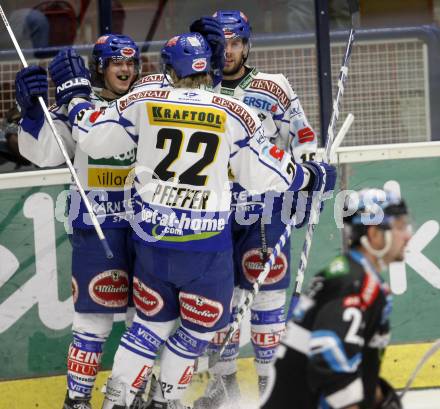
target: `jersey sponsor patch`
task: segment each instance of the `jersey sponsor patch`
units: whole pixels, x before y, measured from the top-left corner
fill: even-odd
[[[79,290],[77,282],[75,278],[73,277],[72,276],[71,287],[73,303],[74,304],[76,303],[78,298],[79,292]]]
[[[154,316],[163,308],[164,302],[160,294],[155,291],[147,286],[136,277],[134,277],[133,282],[133,296],[135,305],[144,315],[149,316]]]
[[[135,82],[133,86],[141,86],[139,85],[155,82],[162,82],[164,78],[164,75],[162,74],[150,74],[152,75],[148,75]]]
[[[254,107],[263,110],[274,113],[277,109],[277,105],[272,102],[274,101],[270,101],[263,98],[258,98],[249,96],[245,96],[243,100],[243,101],[246,105]]]
[[[256,89],[265,91],[275,96],[279,101],[286,110],[290,104],[290,99],[282,88],[277,84],[273,81],[264,79],[253,79],[250,85],[250,89]]]
[[[366,273],[363,281],[361,289],[360,294],[355,294],[347,296],[343,299],[343,303],[344,307],[356,307],[365,310],[369,308],[373,303],[376,299],[380,292],[380,284],[374,276],[370,273]]]
[[[92,188],[98,187],[99,188],[119,188],[124,186],[128,176],[132,168],[125,168],[121,169],[115,168],[101,168],[89,167],[88,170],[88,186]]]
[[[140,99],[150,98],[161,99],[167,99],[169,95],[170,91],[158,90],[145,90],[147,91],[142,91],[130,94],[118,100],[118,107],[121,112],[124,110],[133,102]]]
[[[122,154],[118,154],[108,158],[103,158],[95,159],[88,156],[88,165],[98,165],[123,166],[128,166],[133,164],[136,160],[137,148],[134,148]]]
[[[306,127],[301,129],[298,131],[298,141],[300,144],[304,143],[311,142],[315,139],[315,135],[313,131],[310,127]]]
[[[248,130],[252,134],[254,134],[256,130],[256,124],[254,120],[250,114],[245,108],[238,104],[228,99],[222,98],[218,96],[214,95],[212,99],[212,103],[219,106],[226,108],[236,115],[241,119]]]
[[[218,132],[224,132],[225,129],[226,115],[223,111],[215,108],[203,107],[175,104],[165,104],[149,102],[147,106],[148,115],[150,124],[155,125],[182,127],[210,130],[214,130]]]
[[[220,318],[223,312],[223,307],[221,303],[195,294],[180,292],[179,296],[180,308],[182,318],[187,320],[195,324],[203,326],[208,328],[213,327]]]
[[[99,274],[90,281],[89,289],[90,298],[98,304],[108,307],[122,307],[127,305],[129,284],[128,275],[126,271],[113,269],[111,270],[107,270]]]
[[[242,267],[245,277],[249,282],[254,283],[264,267],[261,253],[261,249],[254,248],[247,251],[242,258]],[[278,282],[283,279],[287,271],[288,264],[287,259],[284,253],[280,251],[280,254],[276,257],[275,262],[264,282],[264,284],[273,284]],[[272,249],[268,249],[268,254],[272,254]]]

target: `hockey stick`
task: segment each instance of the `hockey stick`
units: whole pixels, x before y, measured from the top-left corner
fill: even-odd
[[[113,258],[113,254],[109,246],[104,234],[88,199],[81,184],[61,138],[56,129],[51,116],[44,100],[40,95],[38,99],[45,116],[53,133],[74,181],[90,215],[94,227],[103,247],[107,257],[109,259]],[[22,64],[26,68],[28,65],[14,34],[11,28],[1,5],[0,6],[0,13],[6,28],[18,54]]]
[[[296,223],[296,217],[294,216],[286,226],[285,230],[274,247],[269,256],[266,243],[266,253],[269,257],[265,262],[263,270],[260,273],[253,285],[252,290],[249,291],[243,303],[239,306],[236,318],[231,324],[219,349],[215,356],[211,356],[209,360],[209,367],[213,367],[219,359],[225,348],[230,341],[235,332],[239,329],[241,322],[244,316],[260,290],[262,284],[263,284],[282,249],[290,236],[292,228]],[[336,138],[334,143],[331,146],[331,150],[330,157],[334,154],[336,150],[342,142],[345,136],[354,120],[354,116],[350,113],[347,117]],[[262,223],[261,226],[265,227]],[[263,239],[262,233],[261,238]]]
[[[339,108],[340,100],[344,92],[344,85],[348,72],[348,65],[350,60],[352,47],[354,42],[355,28],[359,23],[359,6],[356,0],[349,0],[350,12],[352,16],[352,26],[350,30],[345,53],[339,75],[338,82],[338,89],[336,97],[333,103],[333,109],[327,133],[327,139],[322,162],[329,162],[330,158],[331,148],[333,142],[336,125],[339,115]],[[322,188],[315,199],[314,197],[312,207],[310,218],[311,223],[308,223],[305,239],[300,257],[300,261],[296,277],[295,287],[288,310],[287,319],[291,318],[294,309],[298,301],[304,279],[304,275],[307,265],[314,231],[319,221],[319,210],[322,197]]]
[[[416,367],[409,378],[404,388],[398,397],[402,400],[405,395],[408,391],[413,383],[417,375],[422,368],[431,356],[435,354],[440,348],[440,340],[439,338],[423,356],[420,360]]]
[[[223,342],[216,357],[211,359],[212,365],[217,362],[235,332],[238,330],[244,315],[252,303],[269,273],[271,268],[275,262],[276,258],[281,251],[291,234],[292,228],[296,223],[294,216],[286,226],[285,230],[279,239],[264,266],[264,268],[257,278],[243,303],[238,309],[237,316],[230,326]],[[344,84],[347,77],[349,60],[350,60],[355,31],[354,27],[358,25],[359,12],[358,5],[356,0],[349,0],[350,10],[352,17],[352,26],[350,30],[345,53],[339,76],[338,85],[338,91],[335,99],[333,103],[333,110],[328,130],[328,135],[323,157],[323,162],[328,162],[334,137],[336,122],[339,116],[339,103],[344,91]],[[291,307],[296,305],[301,289],[304,278],[304,274],[312,241],[313,234],[315,227],[319,220],[319,210],[321,202],[325,180],[317,196],[313,198],[311,212],[306,235],[295,285],[295,290],[290,305]],[[288,309],[290,314],[291,308]]]

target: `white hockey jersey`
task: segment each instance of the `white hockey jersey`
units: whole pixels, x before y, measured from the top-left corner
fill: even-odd
[[[233,81],[224,80],[213,90],[218,93],[231,96],[242,101],[256,112],[263,124],[265,135],[269,140],[280,148],[290,153],[298,163],[304,154],[310,155],[316,153],[317,143],[316,136],[304,112],[298,97],[293,90],[285,76],[281,74],[272,74],[259,72],[256,68],[245,67],[249,72],[241,80]],[[283,196],[253,196],[237,183],[233,184],[233,198],[232,205],[234,209],[244,211],[242,218],[252,220],[248,214],[265,212],[269,212],[264,217],[271,219],[271,213],[280,211],[283,204]]]
[[[80,149],[76,142],[78,130],[76,126],[72,128],[69,122],[66,107],[51,106],[50,110],[54,124],[70,157],[74,159],[73,163],[79,179],[103,228],[111,228],[128,227],[123,189],[125,180],[132,167],[135,160],[136,152],[135,147],[130,147],[113,156],[96,160],[90,157]],[[65,161],[47,120],[34,121],[24,118],[18,135],[20,153],[30,161],[41,167],[62,165]],[[72,184],[69,200],[69,220],[74,228],[89,228],[93,226],[84,203],[77,190],[76,185]],[[98,109],[104,109],[110,104],[93,92],[90,97],[92,104]]]
[[[317,144],[316,135],[308,121],[297,95],[290,85],[286,77],[281,74],[272,74],[259,72],[256,68],[246,68],[251,69],[234,89],[227,86],[231,81],[223,81],[214,90],[215,92],[237,98],[256,111],[264,127],[266,137],[280,148],[291,153],[297,162],[301,160],[301,155],[316,153]]]
[[[134,216],[132,224],[138,239],[153,245],[198,251],[220,251],[231,246],[229,219],[231,198],[229,180],[230,175],[247,189],[260,193],[270,190],[298,190],[308,183],[308,177],[302,166],[295,164],[293,158],[270,143],[264,136],[259,117],[240,101],[198,89],[175,89],[171,88],[151,89],[146,79],[144,88],[138,84],[132,92],[117,101],[117,105],[100,112],[92,111],[79,111],[79,143],[82,149],[95,159],[117,155],[129,149],[137,149],[133,196]]]

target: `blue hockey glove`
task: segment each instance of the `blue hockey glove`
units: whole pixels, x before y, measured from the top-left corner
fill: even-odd
[[[310,173],[310,180],[306,190],[312,192],[321,190],[325,178],[325,183],[323,191],[324,194],[333,191],[335,186],[337,175],[336,168],[333,166],[323,162],[308,161],[301,164],[308,169]]]
[[[325,184],[323,192],[323,199],[330,193],[334,190],[337,175],[336,174],[336,168],[323,162],[314,162],[312,161],[301,164],[308,169],[310,174],[310,181],[306,190],[295,192],[294,197],[294,204],[295,208],[293,210],[296,215],[296,220],[295,227],[300,228],[309,222],[311,211],[314,194],[320,190],[324,182],[324,174],[325,176]],[[320,204],[320,212],[322,212],[324,205],[324,201],[322,200]]]
[[[74,49],[70,48],[68,49],[62,50],[54,57],[49,66],[49,71],[51,78],[55,85],[56,89],[55,96],[57,105],[61,106],[69,103],[71,99],[76,97],[89,98],[91,92],[90,73],[86,67],[83,58],[76,53]]]
[[[39,95],[43,98],[47,104],[48,86],[47,73],[44,68],[37,66],[28,66],[30,67],[24,68],[17,73],[15,81],[16,99],[21,111],[22,117],[27,117],[33,120],[41,119],[44,115],[43,110],[38,100]]]
[[[211,17],[203,17],[191,23],[190,30],[192,32],[198,32],[206,39],[210,46],[212,51],[211,63],[217,83],[221,82],[222,78],[222,74],[225,62],[225,37],[221,26],[215,18]]]

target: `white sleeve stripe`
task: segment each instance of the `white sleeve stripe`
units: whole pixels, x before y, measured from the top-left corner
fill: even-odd
[[[309,347],[311,336],[311,332],[304,328],[291,321],[287,325],[285,334],[282,339],[282,344],[298,351],[306,355],[310,354],[309,353]]]
[[[356,378],[355,380],[344,388],[326,397],[327,402],[332,406],[330,407],[337,409],[346,407],[350,405],[353,405],[362,401],[364,397],[363,385],[360,378]]]

